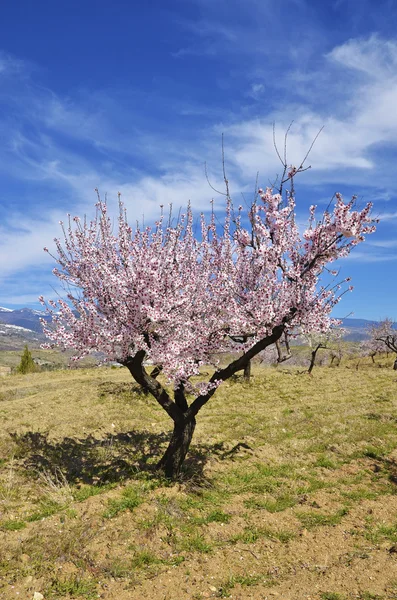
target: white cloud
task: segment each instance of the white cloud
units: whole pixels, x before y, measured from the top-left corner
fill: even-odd
[[[305,78],[306,94],[304,103],[281,105],[278,109],[258,117],[220,125],[217,129],[225,132],[225,138],[236,167],[244,174],[249,172],[273,173],[275,168],[279,169],[272,144],[272,121],[277,124],[277,142],[281,152],[284,144],[283,135],[293,118],[294,122],[288,138],[288,163],[298,165],[321,127],[325,127],[315,144],[308,160],[314,167],[314,172],[310,176],[310,182],[321,182],[334,181],[359,184],[370,188],[377,187],[383,196],[393,194],[394,188],[394,157],[397,147],[397,43],[373,36],[366,40],[351,40],[337,47],[325,57],[325,63],[319,72],[313,71]],[[317,105],[309,103],[311,87],[315,88],[316,98],[328,98],[328,102]],[[361,76],[351,81],[352,68]],[[299,72],[294,72],[294,79],[299,78]],[[323,72],[328,62],[328,74]]]
[[[59,232],[59,226],[58,221],[54,218],[47,220],[38,220],[25,219],[20,215],[12,218],[4,225],[0,226],[0,251],[1,277],[3,278],[21,269],[25,269],[28,265],[49,265],[52,261],[43,250],[44,245],[50,246],[53,238],[57,236]]]
[[[259,100],[263,95],[265,91],[265,85],[262,83],[252,83],[248,92],[247,91],[247,96],[254,99],[255,100]]]
[[[384,40],[373,34],[368,39],[351,39],[341,45],[336,47],[328,54],[328,58],[345,67],[362,73],[371,78],[379,80],[383,80],[388,77],[394,79],[396,78],[397,56],[397,43],[393,40]]]
[[[2,169],[22,181],[52,186],[63,193],[58,201],[48,196],[43,200],[51,206],[42,221],[29,216],[29,206],[24,214],[9,215],[1,227],[0,259],[3,277],[33,265],[49,266],[48,257],[41,251],[59,232],[58,221],[68,209],[75,214],[92,214],[95,199],[94,188],[98,187],[103,197],[107,192],[113,200],[121,192],[132,224],[144,215],[146,223],[159,214],[159,205],[172,203],[176,212],[190,200],[196,210],[206,210],[214,194],[205,178],[204,161],[208,161],[211,181],[216,189],[223,190],[220,135],[225,134],[226,166],[232,192],[252,191],[258,170],[262,186],[281,169],[272,144],[272,121],[277,123],[277,143],[282,152],[284,133],[294,117],[287,144],[288,163],[299,165],[320,128],[324,126],[307,162],[315,168],[300,180],[319,186],[324,183],[364,185],[384,199],[394,198],[394,159],[397,135],[397,43],[373,36],[368,39],[351,40],[333,49],[319,66],[323,70],[331,69],[328,76],[316,77],[316,70],[304,81],[310,96],[310,86],[320,81],[328,101],[319,107],[308,102],[280,103],[276,111],[258,103],[255,119],[248,113],[228,114],[213,127],[207,126],[197,133],[170,131],[145,133],[136,128],[136,117],[122,129],[128,109],[102,93],[102,99],[91,108],[86,97],[82,102],[63,99],[49,90],[40,90],[33,85],[16,99],[21,116],[36,124],[36,133],[29,136],[20,128],[2,129],[9,137],[1,150]],[[396,259],[395,255],[369,254],[360,251],[352,254],[352,260],[371,262]],[[247,87],[252,96],[265,98],[270,84],[258,78]],[[61,136],[68,136],[100,153],[91,156],[76,144],[71,148],[63,143]],[[333,80],[336,72],[347,83],[352,71],[358,75],[353,84],[346,83],[343,90],[338,87],[334,95]],[[137,156],[156,166],[156,173],[134,167]],[[0,54],[0,76],[5,69],[18,68],[17,61],[9,63]],[[382,221],[395,220],[397,212],[391,210],[379,215]],[[379,160],[379,149],[388,145],[390,151]],[[386,242],[375,247],[394,248]],[[220,197],[215,206],[221,206],[223,201]],[[31,215],[35,206],[31,197]],[[289,72],[284,77],[287,86]],[[203,37],[206,28],[201,24]]]

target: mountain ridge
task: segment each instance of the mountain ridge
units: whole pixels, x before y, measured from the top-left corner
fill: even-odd
[[[20,346],[20,338],[24,336],[33,338],[31,340],[41,344],[45,339],[42,330],[40,319],[44,319],[49,322],[52,318],[44,311],[27,308],[16,309],[0,306],[0,337],[17,335]],[[370,327],[379,323],[379,321],[349,317],[340,319],[347,332],[344,338],[347,341],[361,341],[368,338],[368,331]],[[24,328],[22,330],[12,329],[12,327]],[[397,330],[397,323],[393,325]]]

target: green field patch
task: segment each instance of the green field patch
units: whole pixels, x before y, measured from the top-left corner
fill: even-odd
[[[24,521],[14,520],[8,520],[0,522],[0,529],[4,531],[17,531],[22,529],[26,527],[26,523]]]
[[[348,514],[348,508],[344,508],[332,514],[325,514],[313,511],[297,512],[296,515],[300,521],[303,526],[309,529],[316,527],[325,526],[334,526],[339,524],[344,516]]]

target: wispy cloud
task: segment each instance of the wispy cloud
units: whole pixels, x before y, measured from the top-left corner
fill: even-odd
[[[397,219],[397,211],[393,211],[395,212],[382,212],[379,214],[379,218],[380,218],[382,222],[389,221],[393,221],[391,220]]]
[[[21,75],[27,73],[28,67],[31,68],[31,65],[27,62],[19,59],[4,52],[0,50],[0,77],[4,77],[15,74]]]
[[[381,39],[377,34],[373,34],[366,39],[350,39],[345,43],[334,48],[328,55],[330,59],[338,63],[344,67],[357,71],[374,80],[383,81],[387,78],[396,79],[397,55],[397,43],[393,40],[387,40]]]
[[[397,248],[397,237],[396,239],[388,240],[371,240],[367,243],[371,246],[388,249],[389,248]]]
[[[369,263],[367,264],[374,263],[390,262],[397,261],[397,253],[389,254],[369,252],[355,251],[343,260],[349,262]]]
[[[397,152],[397,40],[375,34],[341,38],[332,45],[329,37],[326,41],[308,3],[301,0],[292,3],[249,0],[243,5],[236,0],[190,0],[199,10],[199,18],[178,20],[186,35],[174,54],[178,66],[192,57],[210,55],[216,66],[216,85],[199,94],[180,93],[172,78],[167,92],[157,94],[130,87],[89,89],[80,87],[66,95],[41,83],[38,69],[22,60],[0,53],[0,99],[1,117],[0,169],[9,186],[0,191],[1,222],[0,256],[4,289],[8,289],[10,298],[16,297],[12,277],[19,271],[50,264],[42,250],[59,232],[57,221],[68,211],[78,214],[91,213],[95,199],[94,188],[114,199],[120,190],[131,217],[150,221],[158,212],[158,205],[172,203],[176,210],[190,200],[195,208],[205,211],[214,192],[209,188],[204,169],[205,161],[213,186],[222,189],[221,137],[224,133],[227,175],[236,198],[243,192],[251,193],[258,170],[261,186],[273,180],[281,168],[273,147],[273,122],[277,123],[277,146],[283,151],[285,131],[294,119],[287,143],[288,163],[299,165],[320,128],[324,127],[307,161],[315,167],[300,180],[302,215],[315,194],[320,198],[346,187],[348,194],[367,190],[365,200],[375,198],[381,203],[374,208],[385,223],[397,219],[392,203],[395,198],[394,166]],[[393,253],[380,251],[394,248],[393,240],[387,239],[372,243],[380,252],[354,252],[351,261],[374,262],[397,260]],[[288,4],[294,25],[287,43],[280,34]],[[11,212],[8,188],[25,203]],[[305,40],[300,39],[303,22],[305,26]]]

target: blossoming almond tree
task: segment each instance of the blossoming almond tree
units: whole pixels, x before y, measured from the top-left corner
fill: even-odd
[[[365,357],[369,356],[375,365],[375,356],[383,352],[387,351],[383,342],[370,337],[371,338],[367,339],[360,343],[359,349],[359,353],[361,357]],[[371,334],[371,331],[368,332]]]
[[[375,349],[379,352],[386,352],[391,351],[397,354],[397,332],[395,325],[391,319],[386,318],[377,325],[373,325],[370,329],[370,338],[368,344],[371,349]],[[393,365],[393,370],[397,370],[397,355]]]
[[[195,235],[191,208],[173,225],[161,215],[153,228],[130,228],[123,203],[119,200],[118,224],[114,229],[105,203],[98,199],[95,217],[91,222],[74,217],[63,229],[63,240],[55,239],[57,267],[53,273],[63,284],[68,296],[55,302],[40,299],[52,317],[52,323],[43,323],[45,333],[55,345],[74,349],[77,359],[92,351],[102,351],[109,360],[116,360],[127,367],[135,380],[152,395],[173,421],[173,433],[168,447],[158,466],[169,477],[176,477],[179,473],[191,441],[199,411],[211,398],[220,384],[245,367],[250,360],[289,331],[326,331],[331,323],[330,312],[341,296],[340,286],[318,287],[319,277],[326,265],[346,255],[374,229],[370,216],[370,204],[360,211],[354,210],[354,200],[346,203],[336,194],[335,207],[316,220],[316,208],[311,206],[308,228],[300,235],[295,216],[295,200],[291,195],[284,203],[280,195],[263,189],[245,216],[242,206],[234,213],[230,198],[226,201],[222,228],[212,212],[208,221],[202,213],[200,236]],[[245,344],[235,343],[235,349],[239,356],[225,367],[221,367],[212,359],[214,354],[233,347],[233,338],[247,337]],[[149,373],[145,365],[148,361],[160,367],[167,381],[164,385]],[[198,377],[201,365],[209,363],[215,366],[214,374],[205,383]]]
[[[307,372],[310,376],[315,365],[317,354],[320,349],[331,349],[332,353],[331,358],[331,366],[335,357],[341,358],[341,350],[340,345],[344,335],[345,335],[345,330],[340,327],[331,327],[325,332],[310,332],[303,335],[303,339],[309,346],[311,353],[311,357],[309,367]]]

